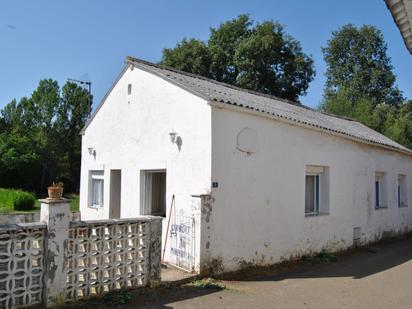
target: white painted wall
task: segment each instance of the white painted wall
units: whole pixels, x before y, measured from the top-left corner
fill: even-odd
[[[176,197],[176,211],[182,210],[185,215],[194,214],[198,221],[200,210],[200,199],[190,196],[208,193],[210,188],[211,170],[211,107],[206,101],[179,88],[161,78],[137,68],[131,69],[129,67],[109,95],[104,104],[86,130],[82,140],[82,162],[80,200],[82,219],[109,219],[110,183],[110,169],[122,169],[121,218],[140,216],[140,170],[153,169],[167,169],[167,213],[169,213],[172,195]],[[104,207],[97,209],[88,208],[88,174],[90,170],[104,168],[105,181],[104,192]],[[182,139],[180,152],[176,144],[171,143],[169,133],[173,128]],[[88,147],[93,147],[96,151],[96,158],[88,154]],[[128,83],[132,83],[132,96],[127,95]],[[197,221],[197,240],[200,241],[200,227]],[[163,231],[165,234],[167,221],[163,221]],[[196,249],[201,248],[198,242]]]
[[[362,242],[372,241],[382,236],[384,231],[399,232],[412,227],[412,161],[411,157],[372,146],[365,145],[317,131],[306,129],[250,114],[235,108],[231,110],[212,107],[212,182],[218,182],[218,188],[212,188],[213,200],[209,222],[202,226],[202,259],[205,267],[211,266],[218,270],[231,271],[250,263],[265,265],[321,249],[340,250],[353,245],[353,227],[361,226]],[[304,217],[305,165],[329,166],[330,176],[330,214],[316,217]],[[375,171],[383,171],[387,172],[388,196],[388,208],[375,210],[374,205],[374,189]],[[257,152],[248,154],[237,149],[237,134],[245,128],[249,128],[256,133],[257,139],[250,147],[255,147]],[[397,208],[397,180],[398,174],[407,174],[409,208]]]

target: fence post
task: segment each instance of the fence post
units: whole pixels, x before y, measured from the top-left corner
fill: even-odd
[[[149,221],[150,226],[148,238],[149,253],[148,270],[149,268],[148,281],[148,285],[151,287],[155,287],[160,285],[161,281],[161,252],[162,244],[161,246],[162,234],[162,218],[156,217]]]
[[[43,297],[44,302],[46,306],[60,303],[65,299],[67,275],[66,264],[66,240],[68,239],[69,227],[71,219],[70,204],[70,200],[64,199],[41,199],[40,222],[47,224],[47,234],[45,246],[45,287]]]

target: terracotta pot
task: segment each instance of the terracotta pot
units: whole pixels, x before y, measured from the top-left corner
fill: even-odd
[[[49,198],[54,199],[58,199],[62,198],[63,191],[63,187],[55,186],[52,186],[48,187],[48,194]]]

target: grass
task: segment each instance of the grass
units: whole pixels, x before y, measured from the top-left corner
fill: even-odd
[[[70,208],[72,212],[79,212],[79,195],[77,194],[71,193],[73,194],[69,194],[65,197],[71,200],[70,204]]]
[[[203,278],[205,279],[195,280],[192,284],[195,288],[206,289],[216,289],[221,290],[226,289],[226,287],[223,283],[212,278]]]
[[[14,189],[6,189],[0,188],[0,212],[4,213],[8,213],[16,211],[21,211],[26,212],[35,210],[36,199],[34,194],[32,193]]]
[[[103,302],[106,304],[111,304],[115,306],[118,305],[122,305],[128,303],[132,298],[133,300],[133,295],[131,291],[124,290],[120,290],[118,291],[114,291],[103,296]]]
[[[38,212],[40,211],[40,203],[34,194],[20,190],[4,189],[0,188],[0,214],[6,214],[15,213],[20,214]],[[33,197],[34,201],[33,207],[29,209],[18,209],[16,210],[13,203],[14,199],[21,199],[21,197],[16,197],[21,195],[27,196],[27,194]],[[79,195],[72,193],[64,196],[72,201],[70,203],[70,208],[72,212],[79,212]]]

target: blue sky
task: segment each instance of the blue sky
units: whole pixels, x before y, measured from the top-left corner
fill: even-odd
[[[276,0],[218,0],[199,1],[179,0],[152,0],[148,1],[108,0],[74,0],[66,1],[38,0],[34,1],[14,0],[0,0],[0,108],[15,98],[30,95],[42,78],[52,78],[58,80],[61,86],[69,78],[83,78],[88,76],[91,80],[96,106],[123,67],[125,57],[129,55],[155,62],[160,61],[163,47],[171,47],[184,37],[194,37],[206,40],[209,34],[209,27],[216,27],[223,21],[233,18],[242,13],[248,13],[256,22],[271,19],[278,21],[285,26],[287,32],[300,41],[304,51],[314,57],[317,74],[314,81],[310,85],[307,95],[301,98],[302,103],[311,106],[317,106],[322,98],[325,66],[320,49],[330,37],[332,31],[347,23],[358,25],[371,24],[381,29],[388,44],[388,52],[392,60],[399,87],[407,97],[412,97],[412,56],[407,52],[400,35],[383,0],[310,1],[304,0],[286,1]]]

